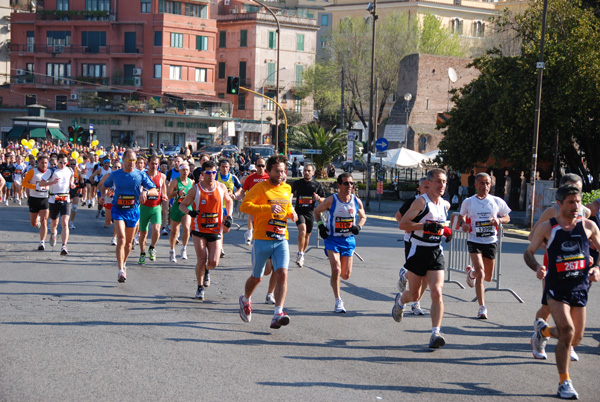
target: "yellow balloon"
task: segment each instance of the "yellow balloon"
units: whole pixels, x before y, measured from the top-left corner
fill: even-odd
[[[29,157],[26,157],[25,160],[25,162],[28,162],[29,161]]]
[[[78,158],[77,158],[76,162],[79,164],[83,163],[83,159],[84,158],[80,157]]]
[[[39,151],[37,148],[33,148],[31,154],[35,157],[36,157]]]
[[[25,146],[29,143],[28,142],[26,139],[22,139],[21,142],[22,145]]]
[[[97,156],[99,156],[103,153],[99,150],[97,150],[96,153]]]
[[[71,155],[73,159],[77,159],[79,157],[79,153],[77,151],[73,151]]]
[[[24,146],[27,146],[25,147],[31,150],[33,147],[34,146],[30,143],[28,143]]]
[[[32,148],[35,144],[35,140],[31,139],[30,138],[29,143],[31,146]]]
[[[98,140],[94,140],[93,142],[92,140],[92,146],[94,146],[94,147],[98,145],[99,143],[99,141]]]

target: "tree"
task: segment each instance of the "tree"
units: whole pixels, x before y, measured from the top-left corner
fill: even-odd
[[[516,29],[522,41],[521,56],[507,57],[495,51],[475,60],[472,65],[481,71],[480,77],[453,93],[455,106],[450,113],[451,117],[446,125],[445,137],[440,144],[440,152],[445,162],[453,168],[464,171],[492,157],[528,171],[531,158],[536,82],[536,65],[539,55],[542,3],[533,4],[523,15],[512,17]],[[587,170],[594,179],[594,186],[598,187],[600,168],[600,103],[600,51],[597,44],[600,40],[599,20],[592,8],[582,5],[581,1],[549,0],[548,18],[540,125],[538,160],[552,161],[554,137],[559,134],[559,157],[567,170],[581,174],[588,187]]]
[[[315,154],[313,158],[316,174],[318,178],[327,178],[326,168],[328,163],[338,156],[343,154],[345,149],[346,143],[347,133],[343,132],[335,133],[332,129],[328,131],[314,123],[305,125],[294,128],[288,138],[290,148],[303,149],[316,149],[321,150],[322,154]]]

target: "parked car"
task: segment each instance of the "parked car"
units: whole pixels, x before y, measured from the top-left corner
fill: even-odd
[[[257,158],[260,156],[266,159],[275,154],[273,147],[267,146],[253,146],[251,147],[247,147],[246,149],[247,153],[250,157],[252,163],[255,163]]]
[[[155,155],[159,157],[164,157],[163,151],[160,149],[153,149],[155,150],[148,148],[140,148],[136,154],[141,155],[145,157],[149,160],[153,155]]]
[[[207,146],[200,149],[192,153],[192,156],[197,160],[201,154],[205,153],[212,157],[217,157],[218,155],[222,155],[228,157],[232,157],[234,153],[239,153],[239,148],[235,145],[210,145],[212,146]]]
[[[347,161],[343,163],[342,163],[341,167],[344,172],[352,173],[355,170],[362,172],[366,171],[366,165],[363,161],[357,160],[352,161],[354,162],[349,162]]]
[[[172,156],[176,156],[180,154],[181,148],[180,146],[176,145],[171,145],[166,147],[165,147],[163,151],[164,155],[168,157]]]
[[[297,159],[299,163],[305,161],[305,158],[302,152],[298,150],[288,150],[288,158],[290,162],[294,162],[293,161],[295,157]]]

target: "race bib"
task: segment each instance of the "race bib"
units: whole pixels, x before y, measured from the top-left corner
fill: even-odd
[[[431,242],[441,242],[442,237],[443,233],[443,228],[435,232],[423,230],[423,240]],[[427,220],[427,222],[436,222],[438,221]]]
[[[298,205],[303,207],[307,207],[312,205],[313,203],[313,197],[311,196],[300,196],[298,199]]]
[[[555,263],[557,272],[560,276],[565,277],[576,277],[580,275],[580,271],[586,268],[586,262],[585,257],[583,253],[576,254],[563,256],[557,256],[556,263]]]
[[[159,198],[159,196],[158,195],[154,196],[148,195],[147,200],[158,200]]]
[[[200,219],[200,227],[205,228],[216,228],[218,225],[218,217],[219,217],[218,213],[202,213]]]
[[[69,194],[55,194],[54,197],[54,203],[61,204],[67,203],[69,200]]]
[[[285,240],[285,236],[287,223],[287,220],[270,219],[267,226],[266,233],[267,237],[279,240]]]
[[[134,207],[135,203],[135,197],[132,195],[119,195],[118,198],[118,207],[121,209],[131,209]]]
[[[354,225],[354,218],[352,217],[336,217],[335,219],[334,230],[335,233],[346,233],[350,232],[351,227]]]
[[[475,222],[475,229],[476,237],[490,237],[495,235],[496,233],[496,228],[494,224],[490,221],[479,221]]]

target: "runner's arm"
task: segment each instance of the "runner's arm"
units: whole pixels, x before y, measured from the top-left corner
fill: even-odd
[[[161,187],[162,201],[168,201],[167,187],[166,182],[166,178],[165,174],[161,173]]]
[[[420,212],[424,210],[425,206],[425,200],[422,196],[414,200],[409,209],[403,216],[398,227],[402,230],[408,231],[410,232],[424,229],[424,223],[417,223],[412,221]]]
[[[333,196],[331,196],[327,198],[316,207],[314,211],[315,218],[317,222],[321,221],[321,214],[331,208],[333,200]]]
[[[33,169],[30,169],[26,174],[23,180],[23,187],[27,188],[31,190],[36,190],[36,186],[34,183],[30,183],[30,182],[33,177],[34,173]]]
[[[538,263],[534,255],[537,250],[543,243],[546,238],[548,238],[548,235],[551,229],[551,225],[549,221],[545,221],[540,224],[533,237],[529,245],[525,251],[523,256],[525,262],[529,268],[536,272],[539,280],[545,278],[546,268]]]
[[[189,206],[191,206],[196,196],[197,188],[197,186],[193,186],[188,192],[184,198],[179,205],[179,207],[180,211],[184,214],[189,214],[190,211]]]
[[[537,230],[538,226],[553,217],[557,216],[557,210],[555,206],[552,206],[545,209],[539,219],[533,227],[528,237],[528,240],[532,240],[536,230]]]
[[[261,195],[259,191],[257,191],[257,186],[254,186],[246,195],[240,207],[240,211],[249,215],[256,215],[260,213],[271,213],[271,205],[267,204],[259,204],[257,203],[260,196]]]
[[[359,207],[358,213],[359,219],[358,227],[359,225],[362,230],[362,228],[366,222],[367,218],[363,205],[361,200],[357,198],[357,199]]]
[[[224,184],[220,183],[217,183],[220,185],[224,195],[225,206],[229,216],[232,216],[233,212],[234,199],[233,201],[233,199],[227,190]]]

